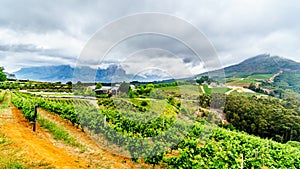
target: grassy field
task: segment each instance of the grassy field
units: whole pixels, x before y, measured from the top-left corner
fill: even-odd
[[[162,99],[142,98],[132,98],[128,99],[122,98],[113,98],[113,101],[115,106],[117,110],[122,111],[132,111],[134,110],[138,112],[148,112],[152,112],[168,117],[175,117],[177,116],[176,112],[176,108],[168,103],[166,99]],[[144,110],[142,111],[141,110],[140,108],[144,108]],[[143,105],[143,103],[146,103],[146,105]],[[104,106],[103,108],[108,108]]]
[[[226,92],[231,90],[231,88],[225,87],[218,87],[210,88],[206,85],[203,85],[204,90],[206,94],[211,95],[213,93],[226,93]]]
[[[254,75],[249,76],[246,78],[251,79],[262,80],[266,80],[270,79],[273,75],[274,74],[256,74]]]
[[[268,97],[268,95],[263,94],[259,93],[255,93],[241,92],[234,91],[229,94],[231,95],[242,95],[248,97],[257,96]]]
[[[188,98],[190,99],[198,97],[199,94],[201,90],[199,87],[200,86],[190,85],[180,85],[182,86],[177,86],[163,87],[156,90],[160,90],[164,92],[166,96],[172,96],[177,97]]]
[[[255,75],[251,75],[245,78],[230,78],[226,79],[226,81],[227,85],[236,86],[247,86],[251,84],[252,83],[258,83],[263,80],[267,80],[271,78],[274,75],[272,74],[253,74]]]
[[[226,80],[227,84],[225,85],[234,86],[239,86],[243,87],[244,86],[248,86],[252,83],[256,83],[257,81],[253,79],[249,78],[231,78]]]

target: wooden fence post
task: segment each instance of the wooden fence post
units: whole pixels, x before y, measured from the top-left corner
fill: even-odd
[[[36,132],[36,128],[37,114],[37,110],[38,104],[36,104],[34,110],[34,119],[33,132]]]

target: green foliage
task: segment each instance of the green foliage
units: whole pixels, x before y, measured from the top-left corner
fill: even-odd
[[[126,93],[127,94],[130,88],[130,84],[125,82],[124,82],[120,84],[119,91],[122,93]]]
[[[74,89],[74,95],[89,96],[95,96],[95,92],[89,87],[83,86],[75,86]]]
[[[1,102],[0,109],[0,113],[5,109],[7,109],[9,105],[9,100],[7,97],[5,100],[5,96],[7,96],[7,92],[6,91],[2,91],[0,94],[0,104]]]
[[[154,84],[154,88],[168,87],[174,86],[178,86],[178,84],[175,80],[175,82],[167,83],[160,83]]]
[[[20,97],[18,96],[20,95],[12,94],[12,102],[18,109],[22,110],[22,112],[25,118],[29,121],[33,121],[34,119],[34,108],[35,102],[32,100]]]
[[[94,107],[76,104],[76,109],[70,107],[63,109],[72,102],[64,103],[60,100],[50,100],[23,94],[14,94],[19,96],[23,101],[30,100],[34,100],[40,103],[47,102],[44,107],[59,114],[66,119],[73,120],[66,115],[75,115],[75,119],[83,126],[94,133],[102,136],[111,144],[117,146],[121,149],[129,152],[133,160],[138,160],[139,157],[143,157],[145,162],[155,165],[160,164],[169,168],[240,168],[242,164],[246,168],[260,168],[264,167],[273,168],[294,168],[296,169],[300,167],[300,150],[287,144],[281,144],[271,140],[266,140],[240,132],[231,131],[216,127],[211,127],[198,122],[192,123],[174,117],[156,116],[160,113],[146,111],[146,112],[135,111],[144,99],[137,98],[132,102],[125,102],[126,99],[99,99],[100,110]],[[296,126],[292,118],[296,117],[297,113],[294,109],[293,104],[288,104],[288,101],[267,98],[245,97],[235,95],[228,98],[228,103],[225,107],[225,112],[230,114],[230,109],[233,113],[233,119],[237,119],[238,126],[234,125],[238,130],[241,125],[245,128],[250,128],[254,131],[260,131],[264,134],[272,129],[277,129],[276,132],[281,132],[281,126],[291,126],[289,123],[293,124],[292,134],[292,138],[298,138]],[[204,106],[211,106],[211,98],[207,95],[200,95],[200,104]],[[168,100],[176,105],[176,99],[169,96]],[[250,120],[254,120],[254,125],[247,125]],[[283,138],[281,134],[277,133],[274,137]],[[214,97],[221,97],[217,101],[222,101],[222,95]],[[276,119],[283,119],[283,121],[276,121]],[[256,125],[262,129],[257,130]],[[175,107],[167,103],[167,106]],[[175,111],[179,109],[173,109],[170,111]],[[240,159],[243,154],[243,161]],[[65,112],[69,108],[69,113]],[[267,125],[270,121],[272,125]],[[165,148],[167,147],[171,148],[171,150]]]
[[[149,104],[145,101],[142,101],[141,104],[141,106],[147,106]]]
[[[251,79],[260,80],[267,80],[271,78],[274,74],[254,74],[247,77],[247,78]]]
[[[0,67],[0,82],[6,81],[7,79],[6,74],[2,71],[4,71],[4,68],[2,67]]]
[[[0,134],[0,168],[6,169],[26,169],[27,167],[23,164],[25,160],[20,156],[20,154],[19,150],[14,148],[15,146],[12,145],[15,144],[8,139],[7,139],[4,134]]]
[[[6,94],[6,91],[0,91],[0,101],[1,103],[4,99]]]
[[[44,82],[37,82],[25,81],[26,82],[17,81],[13,82],[9,81],[5,81],[7,82],[0,83],[0,89],[7,89],[14,90],[12,89],[21,90],[26,90],[38,92],[38,91],[51,92],[71,92],[72,90],[72,86],[70,85],[58,83]]]
[[[300,167],[300,151],[288,145],[281,144],[270,140],[264,140],[257,137],[246,135],[248,134],[234,132],[223,129],[217,128],[203,146],[201,145],[200,140],[195,137],[188,137],[178,146],[180,147],[179,156],[172,156],[163,159],[167,163],[169,168],[241,168],[241,164],[246,168],[261,168],[264,166],[270,168],[292,168],[296,169]],[[243,162],[241,157],[243,154]],[[193,135],[197,137],[197,134]]]
[[[282,142],[286,142],[290,140],[300,141],[300,135],[297,133],[300,133],[300,117],[293,107],[289,107],[290,103],[278,99],[269,97],[267,98],[259,98],[255,96],[251,97],[247,97],[236,95],[229,95],[226,100],[226,105],[224,111],[226,114],[227,120],[234,125],[237,129],[248,132],[248,133],[258,135],[264,138],[271,138],[277,141]]]
[[[288,141],[286,144],[299,149],[300,151],[300,142],[296,141]]]
[[[47,99],[40,97],[36,97],[29,94],[15,93],[12,96],[12,102],[17,108],[21,109],[26,119],[30,120],[28,121],[33,121],[34,109],[34,105],[37,104],[42,108],[48,111],[55,113],[59,115],[63,118],[69,120],[73,125],[77,125],[79,124],[79,120],[78,120],[76,111],[74,106],[93,107],[93,105],[87,101],[75,100],[71,99],[67,100],[68,99],[54,100]]]
[[[136,86],[136,90],[132,90],[130,89],[128,94],[130,98],[148,98],[153,90],[154,90],[154,85],[152,84],[149,84],[145,85],[141,85],[137,87]]]
[[[276,98],[268,97],[261,97],[253,95],[251,96],[245,96],[238,94],[226,96],[226,101],[224,111],[226,114],[226,118],[236,129],[260,136],[264,138],[271,138],[279,142],[286,142],[290,140],[299,141],[300,139],[300,135],[297,133],[300,133],[300,113],[299,111],[300,103],[295,100],[281,100]],[[217,107],[221,106],[224,101],[225,97],[217,94],[213,97],[205,95],[200,95],[200,106],[204,108]],[[211,98],[214,98],[213,102]]]
[[[212,82],[212,78],[211,80],[208,76],[201,76],[201,78],[196,80],[197,83],[200,84],[204,83],[205,82],[209,84]]]
[[[288,89],[293,90],[299,93],[300,93],[300,75],[299,73],[295,73],[287,72],[284,71],[283,73],[278,76],[274,79],[274,84],[280,88],[283,89]]]
[[[95,89],[101,89],[102,88],[102,84],[99,82],[98,84],[97,82]]]
[[[85,90],[83,95],[86,96],[95,96],[95,94],[93,90],[89,87],[88,86]]]

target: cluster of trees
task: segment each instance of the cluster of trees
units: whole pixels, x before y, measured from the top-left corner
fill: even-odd
[[[119,90],[122,93],[128,94],[128,97],[133,98],[147,98],[164,99],[166,98],[166,94],[162,92],[162,91],[158,89],[164,87],[178,86],[178,84],[175,80],[175,82],[163,83],[153,83],[134,85],[135,89],[130,88],[130,84],[128,83],[121,83]]]
[[[47,82],[30,82],[32,81],[26,82],[11,82],[5,81],[7,82],[0,83],[0,89],[9,89],[26,90],[41,90],[46,91],[44,90],[51,91],[61,91],[70,92],[72,88],[72,85],[67,84],[63,84],[60,82],[53,82],[55,83]]]
[[[255,96],[251,97],[247,97],[235,95],[231,95],[227,97],[225,106],[224,111],[226,114],[227,119],[236,129],[248,132],[248,133],[257,135],[264,138],[271,138],[279,142],[286,142],[291,140],[296,141],[300,141],[300,119],[299,112],[295,111],[295,107],[288,102],[290,101],[285,101],[270,97],[266,98],[259,98]]]
[[[4,71],[4,68],[2,67],[0,67],[0,82],[6,81],[7,79],[6,74],[2,71]]]
[[[248,88],[258,93],[268,94],[269,93],[265,91],[267,90],[263,90],[260,86],[253,83],[251,83]]]
[[[174,86],[178,86],[178,82],[174,81],[175,82],[164,83],[160,83],[154,84],[155,89],[156,88],[167,87]]]
[[[268,95],[273,97],[277,97],[281,99],[282,99],[284,98],[284,94],[283,90],[274,86],[270,87],[270,83],[266,82],[262,82],[260,85],[256,85],[253,83],[250,84],[248,88],[258,93],[260,93]],[[263,88],[264,87],[266,88]]]
[[[138,86],[135,90],[131,89],[129,90],[128,95],[131,98],[146,98],[150,96],[151,90],[152,92],[154,88],[154,84],[149,84],[145,85],[142,85]]]
[[[199,84],[203,84],[201,83],[207,82],[209,84],[214,81],[208,77],[210,76],[200,76],[202,77],[198,79],[195,81]]]
[[[296,141],[300,141],[300,105],[299,101],[291,98],[282,100],[277,98],[271,97],[258,97],[254,95],[252,97],[248,97],[240,95],[227,95],[226,98],[226,102],[224,107],[219,107],[224,109],[226,116],[227,121],[236,129],[265,138],[270,138],[279,142]],[[224,99],[224,95],[214,95],[213,97],[206,95],[200,95],[200,106],[206,108],[215,107],[220,101],[220,106]]]
[[[300,94],[300,74],[298,73],[288,72],[284,71],[284,72],[275,78],[273,83],[272,83],[268,81],[263,81],[258,85],[260,86],[255,86],[254,84],[250,85],[249,88],[257,92],[267,94],[271,96],[276,97],[283,99],[283,98],[287,98],[291,97],[300,99],[299,92]]]

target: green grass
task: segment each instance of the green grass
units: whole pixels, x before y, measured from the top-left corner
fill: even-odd
[[[231,88],[223,87],[214,87],[216,88],[212,88],[212,92],[217,93],[225,93],[231,90]]]
[[[253,74],[255,75],[251,75],[245,78],[237,78],[235,77],[231,78],[227,78],[226,81],[227,85],[238,86],[247,86],[251,84],[251,83],[255,83],[259,82],[263,80],[267,80],[271,78],[274,75],[272,74]]]
[[[4,99],[7,92],[5,91],[1,91],[0,89],[0,101],[1,103]]]
[[[77,147],[82,149],[83,147],[83,145],[82,145],[76,141],[76,139],[69,134],[63,127],[59,126],[56,124],[46,119],[40,118],[39,117],[38,121],[42,127],[48,130],[55,140],[60,140],[64,142],[64,144],[65,144]]]
[[[5,98],[0,106],[0,112],[4,111],[3,110],[8,108],[9,104],[9,100],[7,97],[6,100]]]
[[[61,97],[66,96],[74,96],[74,94],[70,93],[71,94],[62,93],[60,94],[45,94],[48,96],[57,96]]]
[[[231,88],[225,87],[218,87],[210,88],[206,85],[203,85],[203,86],[205,93],[205,94],[210,95],[213,93],[226,93],[226,92],[231,90]]]
[[[229,94],[231,95],[240,95],[248,97],[257,96],[262,96],[267,97],[268,95],[263,94],[259,93],[255,93],[245,92],[240,92],[242,93],[235,91],[234,91]]]
[[[173,86],[157,88],[157,90],[160,90],[164,92],[166,96],[183,97],[192,97],[190,98],[196,97],[198,96],[201,90],[200,88],[199,90],[199,86],[191,85],[181,85],[179,86]]]
[[[258,82],[254,79],[248,78],[231,78],[226,80],[227,84],[227,85],[236,86],[247,86],[251,84],[251,83],[255,83]]]
[[[22,163],[26,162],[24,160],[19,153],[20,150],[14,147],[13,143],[6,138],[4,134],[0,134],[0,168],[19,169],[24,169],[28,168]]]
[[[176,112],[176,108],[168,103],[166,99],[160,100],[160,99],[142,98],[131,98],[130,100],[121,98],[114,98],[117,99],[124,101],[122,102],[127,102],[131,104],[138,105],[141,107],[145,107],[147,111],[153,112],[164,115],[164,116],[169,117],[173,117],[177,115],[175,112]],[[126,109],[122,109],[122,107],[118,106],[117,107],[118,110],[129,111]],[[143,101],[147,102],[147,105],[145,106],[141,106],[141,104]]]
[[[266,80],[270,79],[274,74],[253,74],[255,75],[251,75],[246,78],[250,79],[253,79]]]
[[[213,90],[206,85],[203,85],[203,86],[205,93],[206,94],[210,95],[212,91]]]

